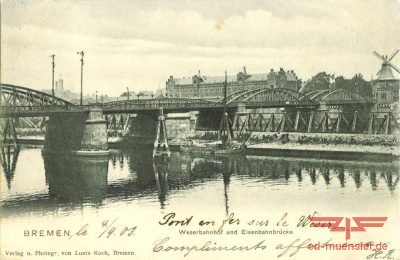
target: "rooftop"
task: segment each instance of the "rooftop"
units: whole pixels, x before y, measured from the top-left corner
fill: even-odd
[[[396,80],[396,79],[392,71],[392,69],[390,65],[386,63],[383,63],[381,68],[379,72],[378,73],[378,80]]]
[[[282,69],[275,71],[271,70],[269,73],[247,74],[244,67],[244,71],[239,73],[246,76],[243,81],[249,82],[256,81],[266,81],[271,73],[278,75],[279,72],[284,72],[288,81],[297,81],[298,79],[296,75],[293,70],[289,71],[285,71]],[[200,75],[200,72],[197,76],[202,79],[201,85],[202,84],[223,83],[225,80],[225,76],[212,76]],[[189,85],[193,84],[193,77],[173,78],[172,75],[170,79],[174,81],[175,85]],[[227,75],[227,82],[238,82],[238,75]]]

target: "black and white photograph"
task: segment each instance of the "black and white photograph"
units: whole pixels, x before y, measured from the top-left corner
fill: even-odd
[[[161,259],[400,259],[400,199],[399,195],[400,155],[400,0],[247,0],[148,0],[89,0],[0,0],[0,260]]]

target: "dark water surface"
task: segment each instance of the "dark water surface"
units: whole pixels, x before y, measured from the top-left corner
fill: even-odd
[[[366,201],[378,210],[383,210],[398,203],[399,162],[378,162],[323,160],[257,156],[219,156],[173,152],[170,159],[164,158],[153,160],[150,149],[144,147],[125,151],[113,149],[109,157],[82,157],[66,154],[45,152],[40,148],[22,148],[18,151],[9,153],[3,150],[2,157],[0,197],[1,217],[47,215],[66,215],[75,214],[85,211],[99,211],[103,209],[116,207],[120,211],[146,208],[158,213],[181,208],[194,207],[224,214],[234,211],[244,211],[262,207],[272,208],[281,206],[307,208],[311,202],[319,209],[328,208],[327,201],[342,201],[341,208],[350,210],[355,205],[363,205]]]

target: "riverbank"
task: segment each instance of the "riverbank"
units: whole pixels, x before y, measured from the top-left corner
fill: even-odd
[[[239,145],[244,144],[246,153],[253,154],[286,155],[300,156],[306,152],[308,153],[313,152],[315,156],[324,157],[324,154],[340,158],[344,153],[355,156],[363,156],[367,155],[374,156],[381,156],[400,157],[400,136],[394,135],[378,135],[356,134],[318,133],[272,133],[254,132],[239,136],[236,132],[234,142]],[[216,149],[218,138],[218,131],[197,131],[174,139],[170,141],[170,146],[192,146],[193,149],[200,148],[211,148]],[[18,143],[25,144],[44,144],[44,136],[21,136]],[[116,137],[109,137],[109,147],[117,147],[121,146],[123,142],[122,138]]]
[[[383,154],[398,156],[400,155],[400,140],[398,135],[385,135],[343,134],[336,134],[328,133],[324,134],[318,133],[282,133],[278,134],[252,133],[247,139],[246,144],[249,149],[273,149],[306,151],[329,152],[343,152]]]
[[[288,143],[283,145],[276,143],[262,143],[258,144],[249,145],[245,148],[250,149],[261,149],[280,150],[285,151],[290,150],[305,151],[328,152],[343,152],[366,153],[385,154],[389,154],[395,156],[400,156],[399,149],[394,147],[376,146],[351,145],[337,145],[315,144],[304,144],[306,145],[294,144]]]
[[[400,155],[398,149],[393,148],[385,149],[385,147],[377,146],[370,147],[366,146],[359,146],[353,145],[349,146],[339,145],[313,145],[279,144],[270,143],[266,144],[261,144],[249,145],[246,149],[246,154],[255,155],[265,155],[283,157],[281,156],[294,157],[311,157],[315,159],[324,159],[347,160],[357,160],[380,161],[391,160],[399,157]]]
[[[377,135],[355,134],[319,133],[269,133],[255,132],[239,136],[235,134],[235,140],[240,143],[245,144],[246,148],[246,153],[257,154],[283,155],[300,156],[306,152],[308,153],[312,152],[316,156],[323,158],[324,154],[340,158],[344,153],[357,157],[362,157],[367,155],[374,156],[381,156],[400,157],[400,137],[396,135]],[[206,139],[215,140],[217,136],[217,132],[197,132],[192,138],[202,140]]]

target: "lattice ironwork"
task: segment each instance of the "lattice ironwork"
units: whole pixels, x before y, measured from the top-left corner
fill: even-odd
[[[129,126],[131,115],[129,114],[113,114],[109,115],[105,115],[105,118],[107,122],[107,127],[108,129],[117,130],[126,130],[130,127]]]
[[[232,126],[233,130],[239,132],[239,134],[247,132],[287,132],[332,133],[346,133],[369,134],[395,134],[400,132],[400,126],[392,112],[372,112],[366,115],[356,112],[334,112],[328,111],[299,112],[295,113],[236,113],[234,119]]]
[[[227,104],[229,105],[235,103],[241,102],[246,103],[269,103],[273,104],[278,103],[284,105],[291,103],[299,104],[300,103],[306,104],[306,103],[311,105],[315,103],[310,99],[303,94],[297,91],[289,89],[283,88],[262,88],[258,89],[237,92],[228,96]]]
[[[19,106],[23,107],[32,106],[47,106],[51,105],[62,106],[72,106],[73,104],[65,100],[43,92],[23,87],[14,85],[6,84],[0,84],[0,106]]]
[[[7,84],[0,84],[0,111],[3,113],[8,115],[14,113],[30,113],[38,111],[62,111],[69,110],[75,106],[73,104],[65,100],[43,92],[31,89],[25,87]]]
[[[286,113],[236,113],[233,124],[233,131],[239,131],[239,135],[246,132],[290,132],[294,131],[294,118]]]

